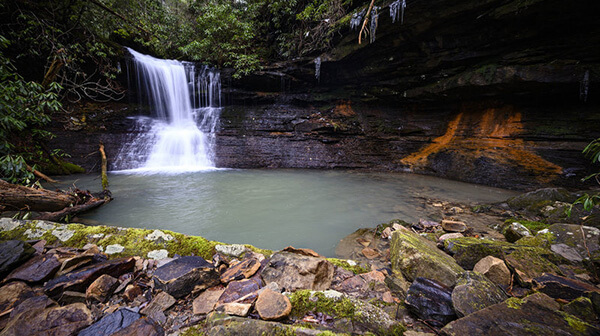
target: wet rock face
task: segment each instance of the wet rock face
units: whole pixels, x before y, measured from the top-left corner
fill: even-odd
[[[509,297],[495,284],[482,275],[474,272],[465,272],[458,281],[452,292],[452,300],[454,308],[458,316],[465,316],[484,308],[502,302]]]
[[[0,276],[2,276],[9,272],[23,261],[28,259],[35,251],[30,245],[22,241],[14,240],[9,240],[11,241],[0,242]]]

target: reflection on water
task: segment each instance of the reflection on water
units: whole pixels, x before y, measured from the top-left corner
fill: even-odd
[[[81,217],[94,223],[126,227],[136,227],[152,229],[166,229],[191,235],[200,235],[209,239],[229,243],[248,243],[262,248],[279,249],[289,245],[313,249],[327,256],[333,256],[336,244],[343,237],[361,227],[369,227],[398,218],[416,222],[421,216],[423,197],[460,202],[496,202],[514,195],[511,191],[417,175],[390,173],[366,173],[335,171],[282,170],[219,170],[205,172],[170,175],[109,174],[109,179],[114,201]],[[100,189],[100,183],[96,176],[78,176],[75,183],[78,187],[96,191]],[[72,180],[64,182],[63,186],[67,187],[73,184]]]

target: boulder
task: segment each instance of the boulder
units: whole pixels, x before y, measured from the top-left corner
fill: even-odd
[[[128,326],[112,334],[111,336],[164,336],[165,334],[164,329],[156,322],[153,319],[146,317],[139,319],[132,323]]]
[[[520,223],[516,222],[510,222],[502,227],[501,232],[505,237],[508,242],[513,243],[522,238],[532,236],[531,232],[525,226]]]
[[[406,229],[403,228],[393,233],[391,245],[391,262],[393,272],[403,274],[407,280],[412,281],[419,277],[436,280],[447,286],[453,286],[458,278],[464,271],[456,262],[453,258],[449,256],[437,248],[433,243]]]
[[[83,268],[75,272],[69,273],[54,279],[48,281],[44,287],[44,292],[51,297],[59,297],[62,292],[67,290],[74,291],[84,292],[87,287],[100,276],[105,274],[117,277],[132,270],[135,264],[134,258],[124,258],[120,259],[116,259],[97,264],[91,265]]]
[[[584,295],[585,292],[600,292],[600,289],[594,286],[584,282],[552,274],[543,274],[543,275],[534,279],[535,288],[539,291],[553,298],[570,301]]]
[[[333,278],[334,266],[328,261],[324,259],[308,256],[287,252],[278,252],[273,255],[261,273],[261,277],[265,283],[275,282],[286,291],[293,291],[300,289],[325,290],[330,287]]]
[[[390,292],[390,290],[386,284],[386,277],[382,272],[376,271],[355,275],[332,287],[333,289],[344,293],[354,297],[365,299],[369,298],[378,299],[383,299],[384,294]],[[404,294],[408,287],[407,285]]]
[[[81,331],[77,336],[109,336],[120,330],[129,326],[141,317],[141,315],[133,311],[126,308],[123,308],[105,316],[97,322]]]
[[[482,309],[502,302],[509,297],[495,284],[484,276],[478,273],[468,271],[463,274],[452,291],[452,302],[457,315],[460,317],[468,315]]]
[[[405,302],[414,313],[422,319],[427,321],[434,326],[440,327],[457,318],[453,305],[451,288],[437,281],[419,277],[413,282],[408,291]]]
[[[76,303],[62,307],[51,306],[45,309],[45,304],[39,305],[33,308],[29,307],[16,315],[11,314],[11,318],[7,325],[0,335],[72,335],[91,324],[93,320],[90,310],[82,303]]]
[[[213,312],[208,316],[206,324],[209,336],[236,336],[240,335],[249,336],[277,336],[284,335],[311,336],[324,335],[323,330],[305,328],[283,324],[281,323],[244,318],[226,315],[222,313]],[[326,335],[336,336],[338,334],[332,333]]]
[[[447,336],[482,335],[500,335],[519,336],[542,335],[598,335],[600,330],[588,324],[574,316],[551,309],[547,304],[548,300],[540,300],[539,296],[532,300],[512,298],[501,303],[483,309],[450,323],[440,330],[441,334]]]
[[[61,265],[56,255],[52,254],[46,254],[44,255],[38,255],[33,257],[10,273],[6,278],[6,281],[17,280],[33,283],[46,281],[54,275]]]
[[[225,289],[223,288],[209,288],[200,294],[193,302],[193,314],[207,314],[213,311],[219,299],[223,293]]]
[[[487,256],[475,264],[473,271],[481,274],[497,285],[507,286],[510,285],[511,279],[511,273],[504,261],[498,258],[491,256]]]
[[[220,282],[219,275],[212,264],[201,257],[197,256],[186,256],[174,260],[158,268],[154,273],[155,287],[164,291],[176,298],[180,298],[188,294],[194,289],[199,290],[214,286]]]
[[[240,280],[249,278],[257,272],[261,266],[261,264],[259,260],[252,258],[248,258],[250,259],[245,259],[240,262],[229,267],[226,271],[221,274],[220,278],[221,282],[226,283],[235,280]]]
[[[176,300],[172,296],[165,292],[160,292],[154,296],[148,305],[141,310],[140,313],[147,316],[152,316],[157,313],[161,313],[168,309],[175,304]]]
[[[115,278],[106,274],[104,274],[99,277],[87,288],[86,293],[86,297],[88,301],[93,302],[95,301],[103,303],[107,301],[119,285],[119,281]]]
[[[255,308],[259,315],[261,319],[266,320],[278,320],[288,316],[291,312],[292,306],[289,299],[285,296],[277,292],[271,290],[266,287],[259,295],[255,305]]]
[[[565,189],[561,188],[544,188],[522,194],[509,199],[507,202],[512,209],[517,210],[526,209],[532,211],[536,211],[547,205],[558,201],[570,203],[574,202],[577,197],[573,195]]]
[[[35,249],[28,244],[22,241],[16,240],[10,240],[8,241],[0,242],[0,278],[8,273],[28,259],[35,253]]]
[[[218,303],[228,303],[232,302],[245,303],[253,303],[256,299],[258,295],[258,291],[261,286],[256,280],[252,279],[247,279],[243,280],[230,282],[219,299]]]

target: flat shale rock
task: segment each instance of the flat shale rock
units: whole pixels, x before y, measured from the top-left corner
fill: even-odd
[[[180,298],[187,295],[194,289],[198,290],[207,288],[219,284],[220,278],[214,266],[201,257],[197,256],[186,256],[174,260],[158,268],[154,273],[154,277],[155,287],[164,291],[176,298]]]
[[[249,312],[253,305],[249,303],[243,303],[231,302],[229,303],[224,303],[217,306],[216,311],[226,314],[244,317],[248,316]]]
[[[12,240],[8,241],[0,242],[0,277],[5,275],[21,264],[35,253],[35,249],[28,244],[22,241],[16,240]]]
[[[103,303],[112,295],[114,291],[119,285],[119,281],[115,278],[107,274],[103,274],[98,278],[87,288],[86,293],[86,298],[91,302],[95,301]]]
[[[242,261],[229,267],[226,271],[221,274],[221,282],[226,283],[236,280],[240,280],[249,278],[255,274],[259,269],[261,265],[260,261],[253,258],[242,260]]]
[[[442,335],[449,336],[480,335],[496,335],[519,336],[544,335],[564,335],[591,336],[600,334],[600,329],[586,323],[571,315],[554,310],[547,304],[547,300],[541,300],[539,296],[530,300],[526,298],[522,300],[516,298],[512,298],[503,302],[478,311],[448,324],[440,331]]]
[[[77,336],[109,336],[122,329],[126,328],[137,320],[141,318],[141,315],[135,312],[125,308],[123,308],[105,316],[97,322],[83,330]]]
[[[265,288],[260,294],[256,302],[255,307],[261,319],[266,320],[276,320],[281,319],[288,316],[292,310],[292,306],[289,299],[285,296],[280,293],[275,292],[267,288]]]
[[[207,314],[213,311],[220,297],[224,293],[225,289],[221,288],[214,289],[210,288],[200,294],[193,302],[193,314]]]
[[[45,281],[52,277],[54,275],[61,265],[56,255],[52,254],[46,254],[44,255],[38,255],[33,257],[10,273],[6,278],[7,281],[14,280],[18,280],[33,283]]]
[[[418,277],[412,284],[408,291],[405,302],[416,315],[427,321],[434,326],[440,327],[455,319],[456,315],[453,305],[452,298],[452,289],[434,280]]]
[[[278,252],[273,255],[260,275],[265,283],[276,282],[279,286],[287,291],[294,291],[300,289],[325,290],[329,288],[333,279],[334,267],[330,262],[324,259],[287,252]]]
[[[534,283],[538,291],[556,299],[562,299],[570,301],[582,296],[586,292],[600,292],[600,289],[594,286],[584,282],[552,274],[543,274],[543,275],[534,279]]]
[[[172,296],[165,292],[160,292],[153,298],[147,306],[139,312],[147,316],[152,316],[156,313],[163,312],[172,306],[176,301]]]
[[[152,319],[147,317],[145,317],[137,320],[128,326],[112,334],[111,336],[165,336],[164,329],[159,324]]]
[[[464,271],[456,262],[454,259],[437,248],[435,244],[406,229],[401,229],[393,233],[391,245],[391,262],[393,271],[402,273],[407,280],[412,281],[419,277],[436,280],[447,286],[453,286],[458,278]]]
[[[308,336],[316,336],[323,333],[323,330],[314,329],[292,326],[280,323],[230,316],[220,313],[215,312],[208,315],[207,319],[208,335],[211,336],[278,336],[285,335]]]
[[[258,295],[258,291],[261,286],[256,280],[252,279],[244,279],[246,280],[234,281],[229,283],[220,297],[218,301],[220,304],[225,303],[237,302],[240,303],[253,303],[256,299]]]
[[[15,316],[11,315],[11,319],[0,335],[12,335],[16,336],[21,335],[54,335],[58,336],[75,334],[80,330],[90,325],[93,320],[90,310],[82,303],[77,303],[61,307],[55,307],[41,308],[45,305],[39,305],[31,309],[24,310]]]
[[[62,292],[66,290],[84,292],[87,287],[94,281],[102,275],[106,274],[117,277],[132,270],[135,264],[135,258],[124,258],[107,261],[103,263],[91,265],[74,272],[66,274],[52,280],[48,281],[44,287],[44,292],[51,297],[59,297]]]
[[[502,302],[509,297],[495,284],[484,276],[478,273],[468,271],[461,276],[452,292],[452,302],[455,310],[458,316],[465,316],[479,310]]]

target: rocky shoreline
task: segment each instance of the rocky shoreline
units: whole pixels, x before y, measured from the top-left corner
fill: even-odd
[[[333,335],[337,334],[402,335],[470,335],[483,334],[522,335],[600,335],[600,291],[599,284],[600,249],[599,208],[588,213],[575,206],[569,218],[564,211],[578,195],[562,189],[542,189],[515,197],[504,203],[471,207],[430,200],[425,208],[427,219],[412,224],[398,220],[370,229],[362,229],[341,240],[336,251],[342,259],[326,258],[311,250],[291,247],[275,252],[246,245],[229,245],[163,230],[130,229],[0,218],[0,335]]]

